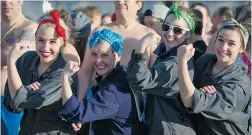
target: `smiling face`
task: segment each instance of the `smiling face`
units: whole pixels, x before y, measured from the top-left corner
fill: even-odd
[[[236,59],[239,54],[243,52],[243,40],[241,34],[238,29],[231,29],[223,28],[219,31],[215,44],[215,51],[217,58],[219,62],[225,65],[231,65]]]
[[[166,24],[173,27],[177,27],[181,29],[181,34],[178,34],[176,31],[177,28],[170,28],[168,31],[163,29],[165,28],[162,25],[162,36],[166,46],[169,48],[173,48],[176,47],[181,44],[190,36],[189,31],[186,31],[190,28],[189,27],[185,20],[181,17],[179,18],[181,19],[176,19],[174,15],[173,14],[169,14],[171,15],[168,15],[165,21],[165,25]],[[168,27],[167,28],[168,30]]]
[[[92,57],[91,55],[92,63],[96,73],[104,79],[115,67],[116,65],[116,63],[118,63],[120,59],[120,57],[116,52],[115,54],[110,44],[107,42],[103,40],[100,40],[97,45],[93,46],[90,50],[91,50]]]
[[[36,51],[40,58],[41,65],[42,64],[49,64],[53,62],[58,55],[62,46],[64,45],[64,41],[62,37],[59,37],[55,30],[55,26],[52,24],[42,24],[39,28],[36,37]]]
[[[114,2],[115,8],[116,17],[117,16],[122,16],[126,17],[134,15],[138,14],[137,13],[137,11],[141,9],[142,5],[140,1],[132,0],[119,0]]]

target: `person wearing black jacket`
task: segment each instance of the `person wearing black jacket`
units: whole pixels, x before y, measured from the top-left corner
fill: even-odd
[[[168,13],[166,17],[165,21],[162,25],[162,32],[164,43],[160,44],[158,48],[154,52],[158,57],[154,63],[153,68],[148,68],[145,63],[146,63],[146,57],[144,54],[145,49],[151,45],[156,43],[150,42],[154,39],[161,39],[155,34],[149,34],[144,37],[141,41],[141,45],[136,50],[132,52],[131,59],[128,65],[127,80],[134,93],[144,92],[147,96],[147,102],[145,107],[143,111],[145,110],[145,120],[148,126],[148,134],[153,135],[168,135],[172,134],[181,135],[196,135],[192,127],[190,119],[187,114],[185,109],[180,99],[179,92],[178,76],[177,67],[177,48],[185,43],[188,37],[194,32],[195,26],[194,21],[187,11],[181,10],[179,9],[179,5],[175,3],[175,5]],[[191,79],[193,77],[193,61],[189,59],[188,65]]]

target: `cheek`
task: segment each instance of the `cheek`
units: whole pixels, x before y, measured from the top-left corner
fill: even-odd
[[[58,53],[58,52],[62,50],[60,49],[64,49],[60,47],[62,46],[53,44],[51,45],[51,49],[54,53]]]
[[[238,54],[239,56],[240,50],[240,48],[234,47],[236,48],[232,48],[228,49],[231,53],[232,51],[232,54],[235,58]]]
[[[110,66],[114,66],[115,62],[115,57],[113,56],[109,57],[108,59],[104,60],[106,63],[107,64]]]
[[[35,45],[36,43],[36,50],[41,49],[43,46],[44,45],[40,42],[36,41]]]

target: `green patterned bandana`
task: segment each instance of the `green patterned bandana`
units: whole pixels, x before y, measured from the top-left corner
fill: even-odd
[[[179,4],[177,3],[175,3],[173,7],[173,8],[168,11],[167,16],[172,13],[173,13],[176,18],[176,19],[180,19],[181,16],[185,21],[186,21],[189,26],[190,32],[190,34],[194,33],[195,29],[195,23],[192,17],[190,16],[186,13],[179,10],[178,11]]]

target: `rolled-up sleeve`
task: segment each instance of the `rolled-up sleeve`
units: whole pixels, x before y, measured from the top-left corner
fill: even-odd
[[[79,101],[78,100],[74,95],[69,98],[68,100],[60,110],[58,114],[63,119],[76,123],[85,123],[97,120],[107,119],[111,118],[115,118],[117,116],[119,109],[119,104],[118,100],[114,91],[118,90],[117,89],[115,85],[110,85],[106,87],[98,90],[95,94],[95,95],[90,98]]]
[[[239,85],[235,84],[223,84],[216,87],[216,93],[212,94],[205,93],[198,90],[195,90],[194,94],[193,95],[192,108],[192,112],[195,113],[200,113],[206,117],[210,119],[219,120],[223,120],[228,119],[233,112],[238,102],[244,99],[245,99],[246,95],[244,91]]]
[[[5,84],[4,99],[4,105],[6,109],[10,112],[15,113],[19,113],[20,111],[20,109],[16,107],[14,107],[14,104],[9,91],[8,84],[8,83]]]
[[[174,88],[174,84],[178,83],[178,76],[176,58],[166,59],[168,60],[162,61],[157,62],[159,63],[154,64],[152,68],[148,68],[145,63],[146,59],[145,59],[143,54],[136,53],[132,52],[131,60],[128,65],[127,76],[127,80],[130,86],[133,90],[137,90],[145,92],[145,93],[160,96],[164,96],[168,93],[171,93],[173,90],[176,94],[178,92],[178,88]],[[193,75],[193,70],[188,71],[190,72],[191,78]],[[190,69],[194,69],[191,66]]]
[[[58,70],[58,71],[48,77],[48,79],[43,80],[39,82],[41,85],[40,89],[35,91],[31,90],[32,89],[25,87],[27,86],[22,86],[17,92],[15,96],[12,100],[8,98],[6,98],[10,101],[9,106],[11,106],[13,110],[18,110],[18,108],[24,108],[24,109],[28,108],[37,109],[41,109],[46,106],[50,105],[60,100],[61,98],[61,93],[62,91],[60,78],[61,74],[61,70]],[[73,82],[74,79],[69,78],[70,84],[73,85],[77,85],[77,82]],[[7,86],[5,92],[6,90],[7,94],[8,96],[9,94],[8,86]],[[76,92],[73,93],[76,94]]]

